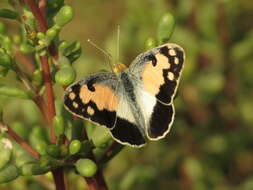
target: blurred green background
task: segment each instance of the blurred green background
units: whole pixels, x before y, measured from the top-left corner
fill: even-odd
[[[74,65],[78,72],[78,79],[91,73],[104,69],[109,70],[103,55],[86,42],[89,38],[115,56],[116,48],[117,25],[121,25],[120,44],[120,60],[127,65],[140,53],[145,50],[145,41],[150,37],[156,38],[156,33],[158,22],[162,15],[168,11],[174,15],[176,20],[176,27],[170,41],[178,44],[184,48],[186,53],[186,60],[185,67],[175,103],[176,111],[176,117],[171,132],[166,138],[156,142],[149,142],[146,147],[139,149],[126,147],[105,166],[104,174],[110,190],[149,190],[153,189],[168,190],[253,190],[253,184],[253,44],[253,4],[252,0],[147,0],[88,0],[76,1],[67,0],[66,3],[74,7],[75,15],[73,21],[67,25],[61,34],[61,38],[71,41],[79,40],[82,44],[83,52],[81,57]],[[29,126],[40,123],[40,115],[35,105],[27,100],[15,100],[0,96],[0,106],[4,108],[6,122],[12,126],[25,125],[21,130],[29,131]],[[31,178],[21,177],[13,182],[0,186],[0,190],[34,190],[53,189],[50,175]],[[72,172],[68,174],[67,182],[69,189],[77,190],[86,189],[83,180]],[[1,19],[0,21],[6,24],[10,34],[17,32],[17,23]],[[18,83],[13,80],[14,74],[9,72],[8,79],[0,79],[2,83]],[[62,96],[62,88],[55,87],[60,102]],[[0,0],[0,7],[8,7],[5,0]]]

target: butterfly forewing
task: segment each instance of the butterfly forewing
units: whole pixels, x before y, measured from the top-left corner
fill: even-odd
[[[110,73],[98,73],[90,76],[74,84],[67,88],[65,92],[64,99],[64,104],[67,109],[71,112],[78,117],[90,120],[100,125],[104,125],[108,128],[112,128],[114,126],[116,119],[116,112],[118,105],[119,100],[117,95],[115,94],[118,82],[117,78],[114,74]]]
[[[169,43],[153,49],[144,53],[137,57],[135,61],[130,66],[129,70],[139,80],[142,85],[143,89],[150,93],[150,94],[154,96],[160,101],[165,104],[170,104],[173,100],[178,85],[184,62],[184,52],[182,48],[178,45]]]

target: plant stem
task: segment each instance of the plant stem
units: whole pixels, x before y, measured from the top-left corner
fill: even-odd
[[[59,168],[52,171],[52,172],[54,179],[54,180],[56,187],[57,190],[63,190],[67,189],[65,187],[64,181],[64,177],[63,168]]]
[[[46,89],[47,101],[48,111],[49,113],[50,129],[51,142],[54,143],[56,143],[56,137],[54,133],[54,130],[52,125],[52,121],[56,113],[55,106],[54,98],[54,94],[51,80],[50,67],[49,69],[48,57],[46,56],[41,56],[40,58],[41,62],[43,77]]]
[[[33,156],[36,158],[40,158],[40,154],[31,147],[30,144],[18,135],[7,125],[1,121],[0,124],[0,128],[3,128],[1,129],[6,130],[7,134],[12,138],[21,146],[28,152]]]
[[[89,177],[85,178],[85,180],[89,188],[89,190],[108,190],[107,186],[105,182],[104,177],[101,171],[102,170],[98,170],[95,176],[88,178]]]
[[[45,55],[40,57],[41,62],[43,77],[46,89],[47,101],[48,112],[50,129],[51,142],[55,144],[57,139],[54,133],[54,130],[52,126],[52,120],[56,113],[55,108],[54,98],[54,94],[52,85],[51,78],[49,63],[48,57],[49,56]],[[37,21],[39,27],[39,31],[45,33],[47,30],[47,24],[46,20],[37,4],[35,0],[24,0],[25,2],[30,8],[34,16]],[[64,177],[63,171],[62,167],[52,171],[56,187],[56,190],[65,190]],[[43,1],[44,5],[42,6],[46,7],[46,1]],[[46,13],[45,9],[44,10]]]
[[[36,20],[37,20],[40,32],[46,32],[47,30],[47,23],[42,13],[39,8],[35,2],[35,0],[24,0],[25,2],[30,8]]]

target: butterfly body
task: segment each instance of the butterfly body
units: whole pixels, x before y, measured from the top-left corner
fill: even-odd
[[[153,140],[157,140],[163,138],[169,131],[174,119],[174,114],[173,98],[176,92],[183,67],[184,59],[184,52],[182,48],[175,44],[168,43],[141,54],[136,58],[128,68],[118,73],[99,73],[93,74],[72,85],[66,89],[64,99],[65,107],[72,113],[78,117],[89,120],[100,125],[107,127],[110,131],[115,140],[122,144],[128,145],[136,147],[140,147],[146,144],[146,138]]]

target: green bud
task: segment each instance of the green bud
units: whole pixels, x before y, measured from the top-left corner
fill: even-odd
[[[42,71],[39,69],[37,69],[33,72],[32,77],[32,82],[37,86],[41,86],[43,82],[43,78]]]
[[[106,128],[101,127],[97,127],[94,131],[91,137],[92,140],[95,146],[98,147],[104,148],[108,146],[111,142],[112,139],[111,136]]]
[[[78,140],[75,140],[71,141],[71,142],[69,146],[69,151],[71,155],[77,154],[81,149],[82,143]]]
[[[53,120],[53,125],[55,132],[56,136],[59,136],[64,134],[65,128],[65,123],[63,117],[60,115],[56,115]]]
[[[58,63],[60,66],[60,68],[64,68],[71,67],[71,64],[68,58],[64,56],[62,56],[58,59]]]
[[[0,184],[2,183],[6,183],[11,181],[15,179],[19,176],[19,171],[17,167],[15,165],[9,164],[0,171]]]
[[[38,32],[36,36],[37,36],[37,38],[41,40],[41,39],[45,39],[45,34],[41,32]]]
[[[60,157],[64,158],[65,157],[68,155],[68,151],[69,152],[67,147],[63,144],[61,145],[60,146]]]
[[[71,21],[73,17],[73,11],[72,7],[71,7],[67,5],[66,5],[62,7],[59,11],[54,18],[55,23],[61,27],[62,27]]]
[[[62,164],[62,162],[48,155],[45,155],[41,156],[41,157],[39,161],[40,165],[40,167],[41,167],[45,169],[46,170],[53,168],[55,168],[60,165]]]
[[[35,159],[36,158],[32,157],[32,155],[26,152],[20,152],[16,154],[15,152],[14,161],[15,164],[18,168],[24,165],[25,164],[30,163],[35,161]]]
[[[8,9],[0,9],[0,17],[11,19],[17,19],[18,17],[18,13],[12,10]]]
[[[31,92],[23,90],[19,88],[8,85],[0,85],[0,94],[3,95],[10,97],[13,97],[25,99],[32,99],[33,95]]]
[[[6,32],[6,27],[4,23],[0,22],[0,34],[5,34]]]
[[[69,46],[69,43],[67,41],[63,41],[59,44],[58,48],[59,52],[63,54],[63,53],[68,46]]]
[[[45,155],[46,153],[46,151],[48,144],[49,139],[48,141],[47,131],[43,128],[39,126],[34,126],[32,129],[32,130],[29,136],[29,140],[31,144],[41,155]]]
[[[161,44],[167,42],[170,38],[174,30],[175,26],[175,20],[172,14],[168,13],[167,13],[163,15],[159,22],[157,32],[157,37],[160,45]]]
[[[79,174],[85,177],[91,177],[95,175],[97,171],[97,166],[95,162],[89,159],[80,159],[76,162],[75,167],[76,165],[76,170],[77,170]]]
[[[12,147],[11,141],[10,140],[6,138],[2,138],[0,142],[0,148],[1,152],[0,157],[0,169],[1,169],[8,163],[11,158],[13,148]]]
[[[147,39],[145,43],[145,49],[148,50],[153,48],[157,46],[155,39],[150,37],[150,38]]]
[[[25,43],[24,43],[20,45],[20,50],[21,52],[27,54],[32,53],[36,50],[35,49],[32,45]]]
[[[48,144],[44,141],[38,140],[33,143],[32,144],[32,145],[37,152],[42,155],[45,155],[47,152],[46,151]]]
[[[50,170],[46,167],[42,167],[39,162],[35,163],[31,163],[25,164],[21,167],[21,174],[25,176],[40,175],[45,173],[49,171]]]
[[[54,158],[58,158],[59,157],[61,152],[59,147],[53,144],[47,146],[47,151],[48,155],[52,156]]]
[[[76,74],[75,70],[71,67],[67,67],[66,69],[66,67],[61,69],[56,73],[55,78],[56,83],[61,84],[59,85],[67,86],[74,82],[76,75]]]
[[[51,28],[46,31],[46,37],[50,40],[48,41],[52,41],[59,33],[59,30],[54,27]]]
[[[12,66],[12,59],[10,55],[3,49],[0,49],[0,65],[7,68],[12,68],[13,64]]]

